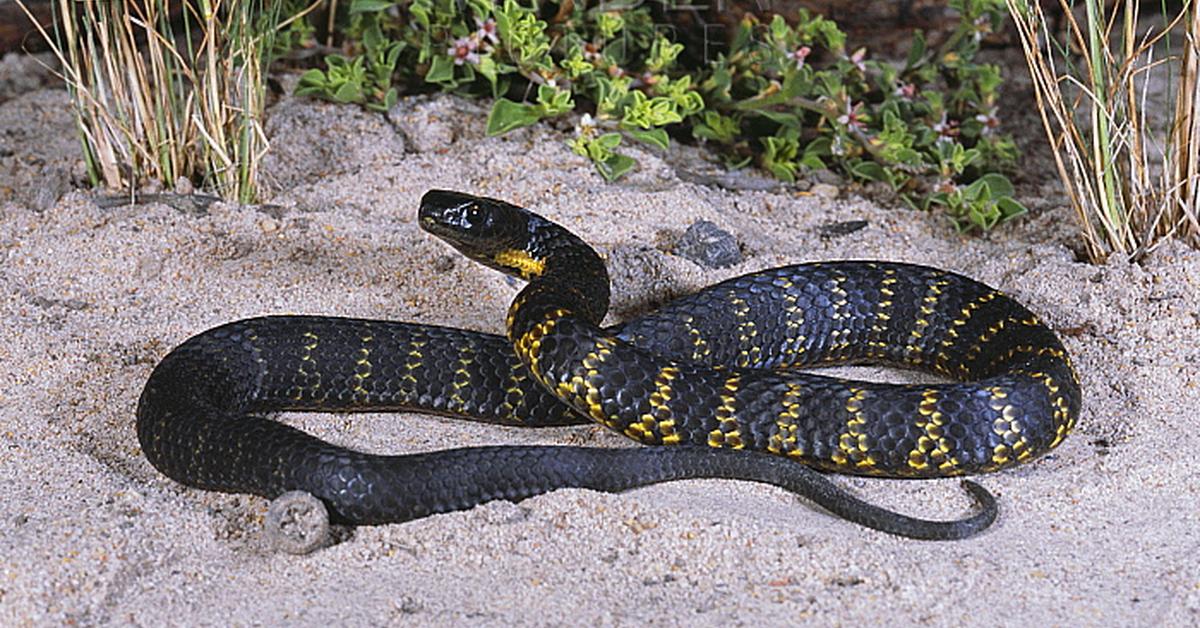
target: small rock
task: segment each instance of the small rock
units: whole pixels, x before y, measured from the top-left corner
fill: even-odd
[[[289,491],[274,499],[269,506],[264,525],[267,538],[277,550],[296,555],[307,554],[325,545],[330,537],[330,529],[328,513],[324,503],[309,493],[302,491]]]
[[[164,191],[162,182],[156,178],[150,178],[140,185],[136,191],[137,196],[142,196],[159,195]]]
[[[70,188],[70,176],[69,171],[61,168],[45,168],[41,176],[31,187],[31,193],[29,201],[30,207],[36,211],[43,212],[50,210]]]
[[[713,186],[729,190],[746,191],[772,191],[782,188],[783,184],[780,180],[763,176],[757,172],[747,169],[743,169],[715,174],[700,173],[681,168],[676,170],[677,176],[682,180],[703,185]],[[807,189],[807,182],[796,182],[805,184],[801,189]]]
[[[875,181],[864,184],[860,193],[867,198],[881,204],[895,204],[900,202],[901,197],[891,185],[881,181]]]
[[[811,171],[806,177],[814,183],[823,183],[836,186],[841,185],[843,181],[842,177],[835,173],[827,169]]]
[[[705,267],[717,268],[730,266],[742,262],[742,256],[735,237],[710,221],[700,220],[690,225],[676,245],[675,250],[676,254]]]
[[[821,237],[826,239],[844,236],[860,230],[868,226],[869,222],[866,220],[852,220],[847,221],[827,223],[818,227],[818,232]]]
[[[836,199],[840,193],[839,189],[836,185],[832,185],[827,183],[816,183],[810,188],[809,192],[814,196],[831,200]]]

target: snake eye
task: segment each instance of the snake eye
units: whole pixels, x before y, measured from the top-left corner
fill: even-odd
[[[494,213],[486,208],[474,203],[463,208],[460,218],[460,224],[465,230],[478,236],[486,236],[493,229]]]
[[[484,226],[486,216],[485,212],[476,205],[473,204],[466,208],[464,219],[464,223],[469,229],[478,230]]]

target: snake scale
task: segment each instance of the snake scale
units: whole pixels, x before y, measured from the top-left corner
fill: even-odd
[[[836,515],[879,530],[914,538],[947,539],[970,537],[990,525],[998,512],[993,497],[976,483],[963,482],[980,505],[973,514],[957,521],[927,521],[872,506],[836,486],[821,471],[888,477],[943,477],[992,471],[1020,463],[1056,447],[1074,426],[1081,405],[1079,384],[1060,340],[1025,307],[992,288],[957,274],[911,264],[854,261],[804,264],[760,271],[720,283],[608,330],[598,326],[608,308],[609,286],[605,263],[586,243],[556,223],[504,201],[434,189],[422,197],[419,225],[477,262],[529,281],[507,312],[508,338],[430,325],[321,316],[270,316],[236,321],[196,335],[173,350],[153,369],[139,401],[136,424],[142,450],[154,467],[184,485],[273,496],[300,489],[321,499],[336,518],[353,523],[398,522],[500,499],[517,500],[566,486],[618,491],[663,481],[698,477],[742,479],[773,484],[798,493]],[[521,426],[565,425],[593,421],[653,447],[613,449],[543,446],[481,447],[392,456],[368,454],[332,445],[268,417],[284,410],[336,412],[412,410]],[[797,367],[866,362],[924,369],[957,381],[933,385],[898,385],[846,380],[797,371]]]

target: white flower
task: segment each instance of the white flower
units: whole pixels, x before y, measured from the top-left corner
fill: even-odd
[[[982,124],[981,135],[991,135],[999,126],[1001,121],[998,115],[998,111],[997,107],[993,107],[988,110],[975,116],[975,120]]]
[[[933,130],[938,133],[937,143],[942,143],[954,141],[958,136],[960,132],[958,122],[947,118],[947,114],[943,111],[940,121],[932,126]]]
[[[575,133],[578,137],[589,137],[594,134],[597,126],[593,116],[585,112],[580,118],[579,123],[574,127]]]

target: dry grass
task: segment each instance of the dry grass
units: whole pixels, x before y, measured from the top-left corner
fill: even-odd
[[[154,180],[170,188],[184,178],[227,198],[249,203],[256,197],[258,165],[268,146],[262,128],[265,90],[263,76],[279,22],[277,4],[271,0],[192,0],[184,2],[178,32],[173,32],[168,0],[56,0],[57,21],[53,35],[42,31],[61,63],[63,76],[72,95],[85,158],[93,184],[131,192]]]
[[[1200,97],[1197,68],[1200,57],[1200,17],[1193,3],[1185,2],[1178,15],[1160,28],[1139,36],[1139,2],[1131,0],[1107,4],[1101,0],[1084,0],[1085,17],[1077,20],[1068,1],[1059,0],[1067,17],[1067,42],[1055,42],[1038,2],[1006,0],[1015,21],[1034,82],[1039,107],[1061,177],[1077,216],[1090,260],[1098,262],[1113,257],[1137,261],[1165,239],[1175,237],[1200,248],[1200,119],[1196,110]],[[1156,84],[1175,90],[1175,108],[1154,112],[1148,91]],[[1180,26],[1185,30],[1182,52],[1156,59],[1161,48],[1171,49],[1167,33]]]

